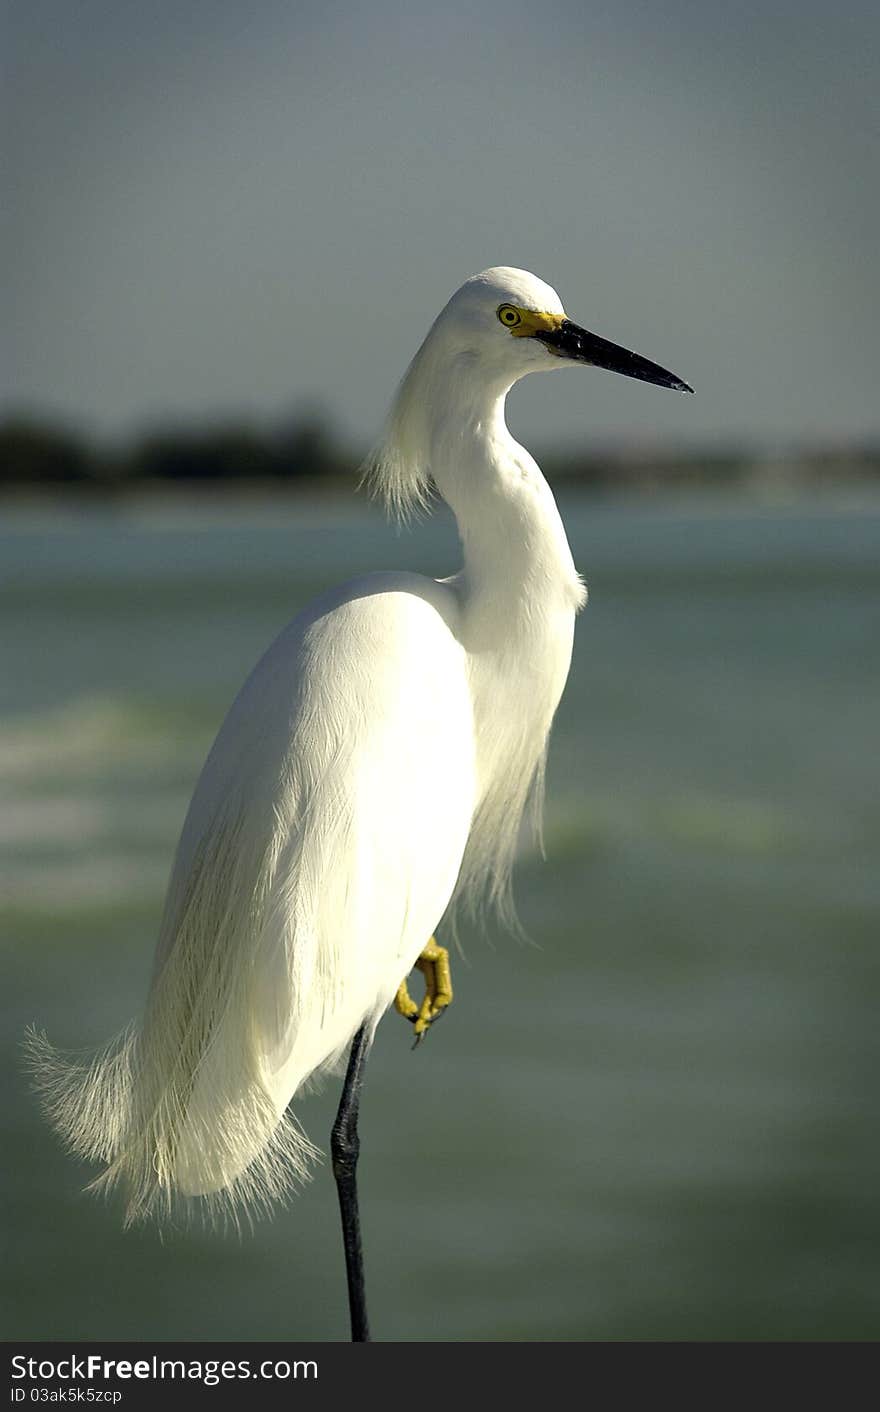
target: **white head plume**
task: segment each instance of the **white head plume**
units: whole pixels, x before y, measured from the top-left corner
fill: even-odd
[[[531,372],[565,366],[532,339],[513,339],[497,320],[496,311],[505,301],[530,310],[564,315],[563,306],[556,291],[528,271],[498,265],[472,277],[455,292],[435,320],[400,383],[381,438],[364,465],[363,482],[371,493],[383,499],[390,514],[403,522],[426,508],[430,501],[431,479],[430,449],[432,426],[449,413],[453,390],[466,397],[469,389],[484,396],[493,390],[503,394],[521,377]]]

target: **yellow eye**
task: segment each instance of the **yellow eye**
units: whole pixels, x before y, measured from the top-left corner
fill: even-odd
[[[514,328],[522,322],[522,317],[519,311],[513,306],[509,304],[502,304],[497,311],[497,316],[502,323],[509,328]]]

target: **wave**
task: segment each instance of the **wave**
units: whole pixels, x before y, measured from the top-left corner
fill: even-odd
[[[550,861],[566,861],[572,857],[584,857],[600,848],[631,842],[670,843],[728,853],[765,855],[800,849],[807,841],[804,822],[766,800],[713,796],[687,792],[674,795],[591,796],[581,802],[563,801],[549,811],[545,825],[545,852]]]
[[[170,847],[166,856],[147,858],[140,854],[102,851],[100,856],[57,861],[16,861],[14,865],[0,864],[0,891],[4,911],[59,916],[81,911],[122,906],[159,905],[170,872],[171,852]]]
[[[90,771],[124,768],[136,770],[179,764],[196,755],[203,742],[200,732],[197,741],[194,733],[181,735],[179,718],[134,701],[110,696],[82,695],[60,706],[35,710],[0,723],[0,782],[5,784],[34,783],[74,778]]]
[[[4,910],[45,915],[86,908],[160,901],[166,882],[176,839],[206,742],[202,732],[187,728],[181,717],[129,700],[86,695],[59,706],[31,712],[0,723],[0,783],[5,801],[0,816],[0,893]]]

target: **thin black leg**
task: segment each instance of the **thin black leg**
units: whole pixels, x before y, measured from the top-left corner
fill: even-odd
[[[368,1049],[367,1028],[363,1025],[355,1035],[351,1048],[340,1103],[331,1134],[331,1151],[333,1170],[339,1198],[346,1266],[351,1323],[351,1338],[353,1342],[370,1341],[365,1295],[363,1262],[356,1180],[356,1172],[359,1149],[357,1123],[363,1075]]]

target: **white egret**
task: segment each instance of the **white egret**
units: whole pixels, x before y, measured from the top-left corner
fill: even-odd
[[[483,896],[509,914],[511,868],[518,830],[530,793],[539,801],[548,733],[569,671],[575,615],[586,599],[552,493],[532,457],[509,435],[504,416],[506,393],[524,374],[588,363],[681,391],[691,390],[671,373],[572,324],[554,290],[528,272],[499,266],[467,280],[438,316],[403,380],[367,479],[401,516],[426,502],[431,480],[456,515],[465,562],[458,573],[440,581],[403,572],[370,574],[323,595],[292,620],[259,662],[228,713],[200,776],[179,842],[163,916],[150,995],[142,1021],[87,1064],[68,1061],[34,1036],[33,1060],[50,1117],[76,1153],[105,1164],[95,1186],[125,1189],[128,1221],[169,1212],[175,1194],[251,1209],[279,1197],[308,1170],[315,1152],[288,1108],[305,1081],[337,1064],[355,1037],[334,1143],[351,1278],[359,1279],[354,1172],[357,1100],[363,1063],[378,1022],[393,1000],[421,1034],[451,998],[447,957],[433,933],[454,898]],[[416,1007],[403,982],[418,961],[427,977],[426,998]]]

